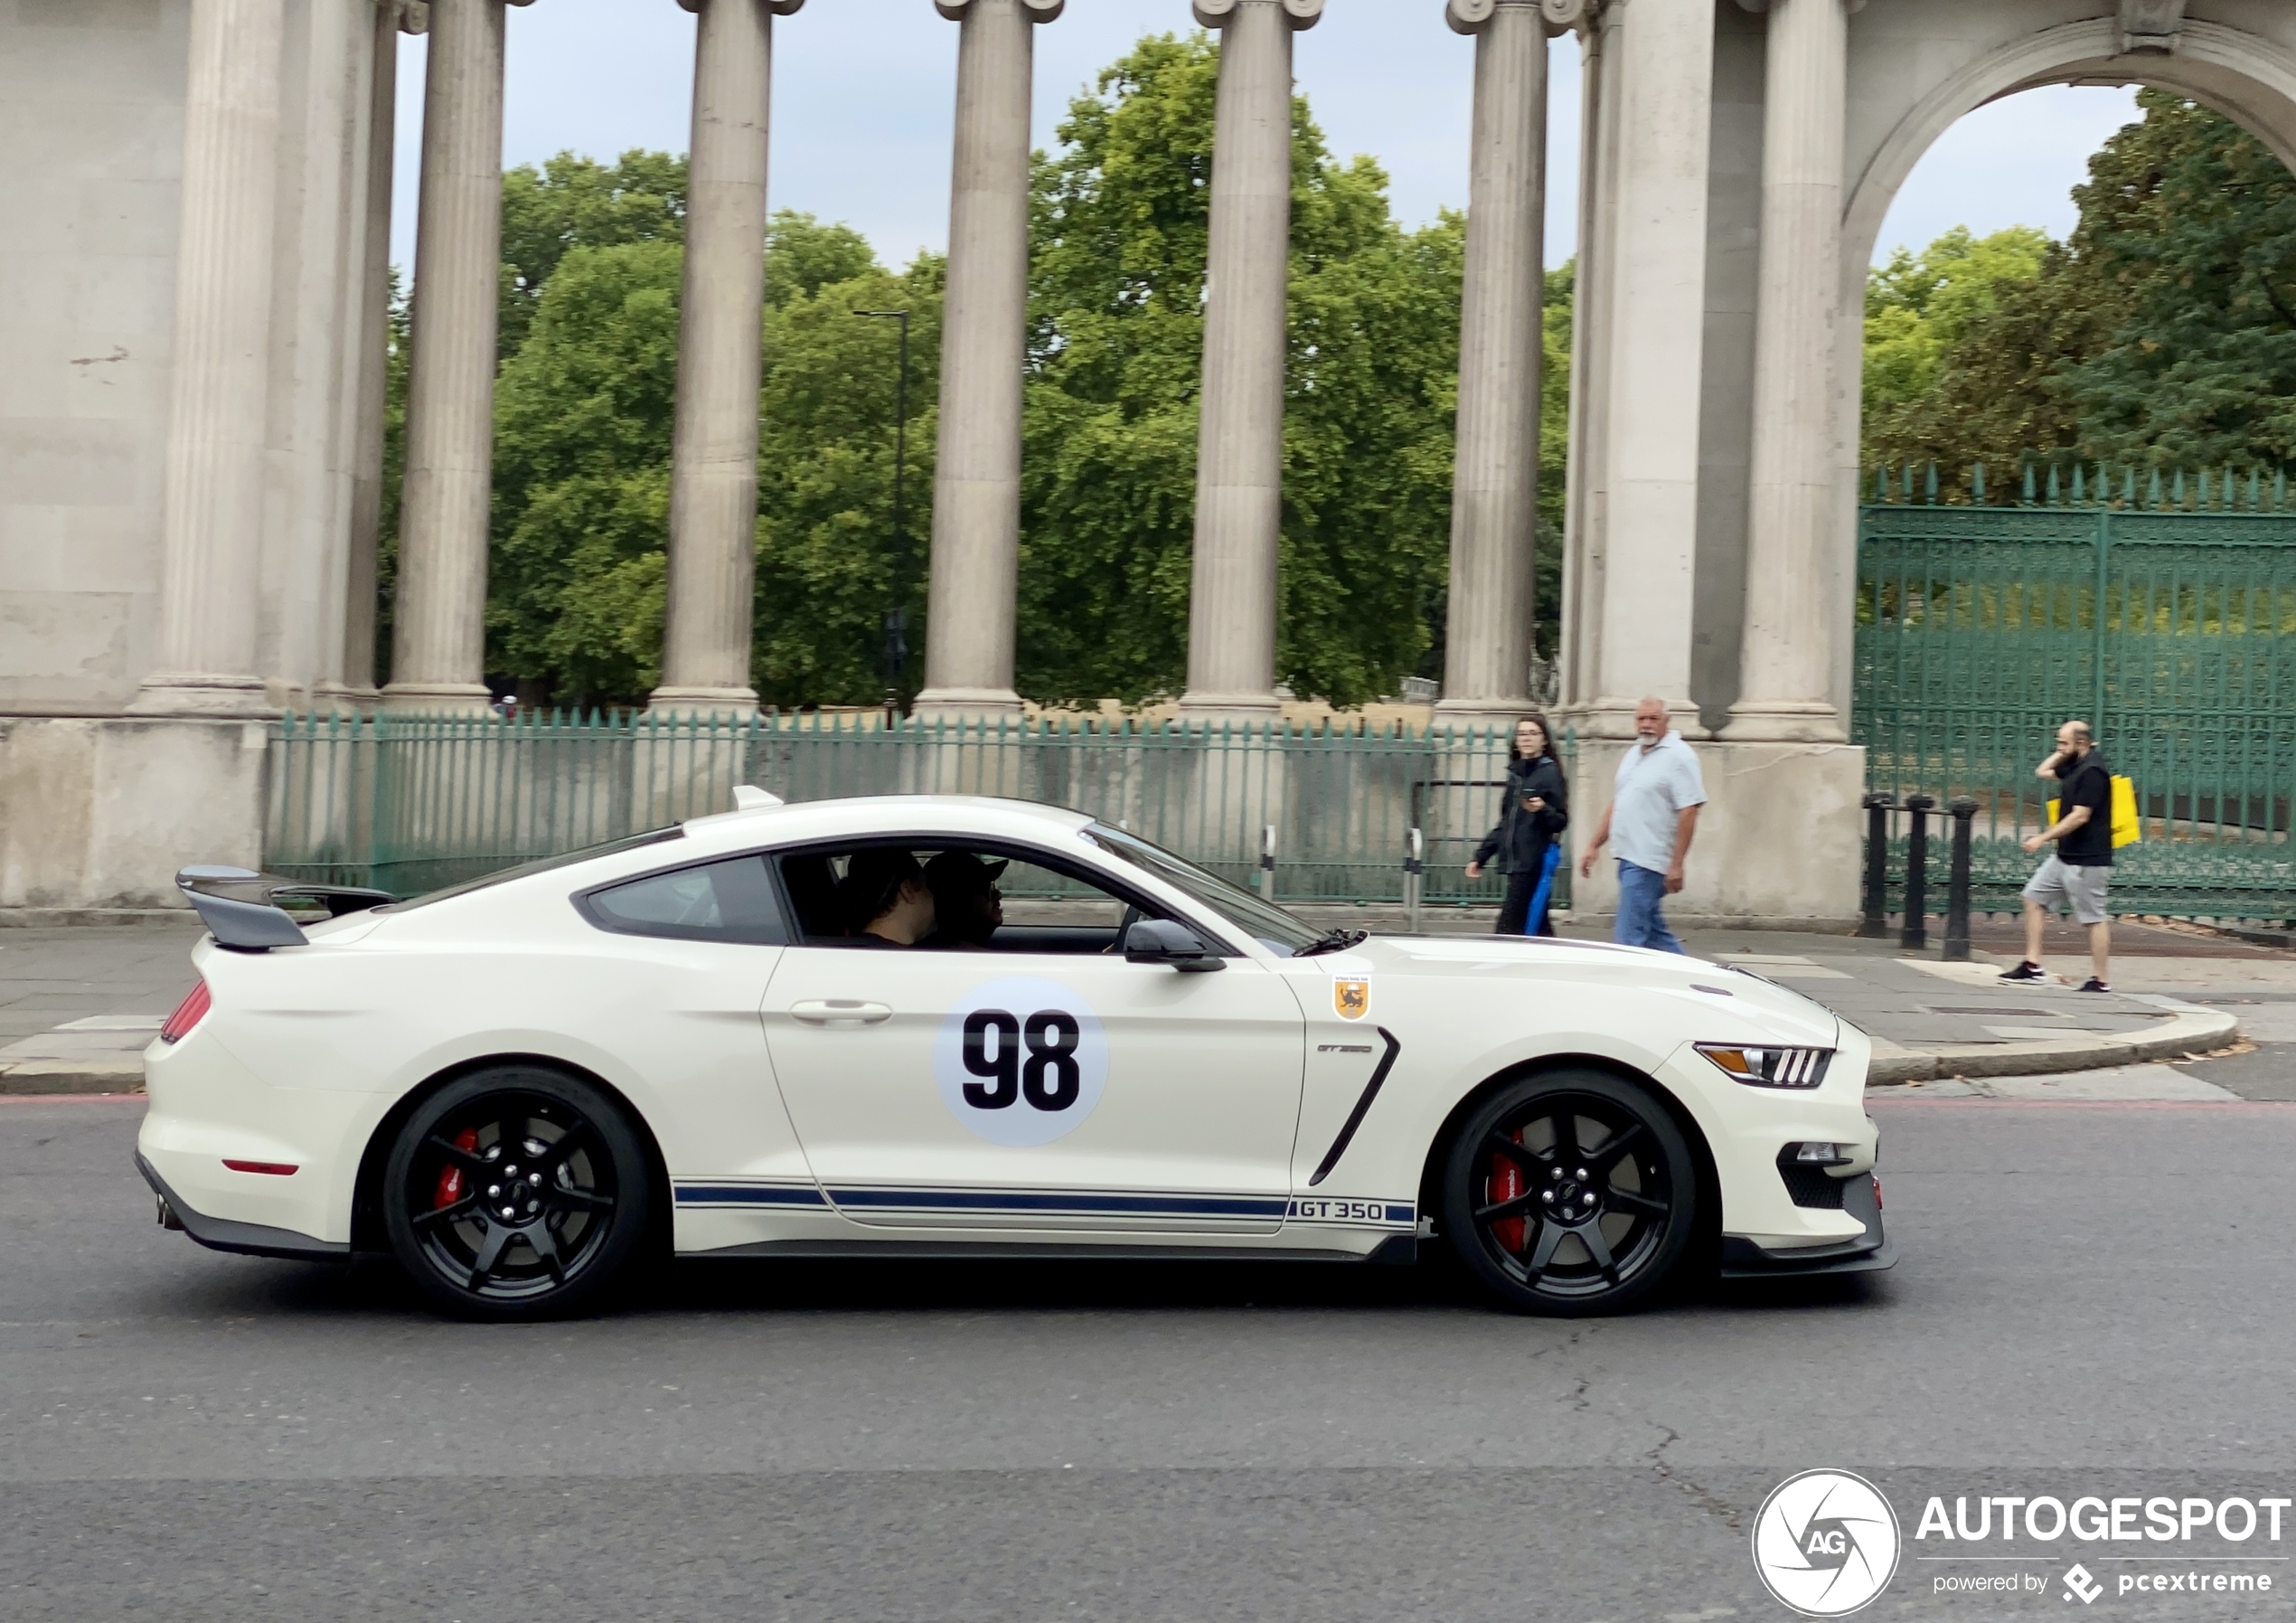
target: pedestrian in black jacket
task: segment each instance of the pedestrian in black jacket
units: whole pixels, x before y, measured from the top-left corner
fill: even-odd
[[[1548,851],[1567,826],[1567,788],[1559,765],[1551,751],[1549,730],[1545,716],[1535,713],[1518,721],[1510,751],[1508,778],[1499,821],[1481,844],[1465,871],[1468,880],[1478,879],[1495,854],[1499,870],[1509,878],[1496,928],[1498,934],[1555,934],[1543,905],[1536,920],[1527,917],[1543,870]]]

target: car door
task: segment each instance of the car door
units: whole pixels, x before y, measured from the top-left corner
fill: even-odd
[[[1273,1231],[1284,1218],[1302,1081],[1303,1014],[1286,982],[1247,956],[1228,957],[1210,974],[1127,961],[1113,948],[1117,929],[1141,898],[1121,894],[1040,853],[1006,874],[1014,891],[1062,889],[1059,921],[1008,924],[988,951],[863,947],[804,938],[785,951],[767,991],[763,1014],[780,1087],[811,1169],[839,1212],[861,1223],[900,1227],[1149,1231]],[[917,837],[918,853],[965,844]],[[1007,911],[1026,911],[1026,896],[1014,895]]]

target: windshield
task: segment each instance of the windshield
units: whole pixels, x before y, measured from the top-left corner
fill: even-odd
[[[682,826],[673,826],[500,869],[470,880],[434,890],[392,904],[377,911],[401,912],[494,885],[627,850],[682,837]]]
[[[1318,939],[1322,934],[1285,911],[1130,833],[1095,824],[1083,832],[1098,847],[1168,883],[1216,913],[1245,928],[1259,943],[1281,956],[1289,956]]]

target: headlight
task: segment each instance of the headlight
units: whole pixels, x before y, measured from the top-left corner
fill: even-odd
[[[1834,1052],[1832,1049],[1802,1046],[1753,1046],[1715,1043],[1697,1043],[1697,1050],[1733,1079],[1751,1086],[1796,1090],[1814,1089],[1822,1084]]]

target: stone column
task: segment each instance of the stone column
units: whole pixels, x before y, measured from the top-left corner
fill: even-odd
[[[1756,318],[1748,544],[1740,691],[1723,736],[1735,741],[1839,742],[1847,734],[1830,697],[1832,634],[1840,611],[1828,594],[1838,575],[1831,557],[1835,504],[1834,350],[1837,335],[1847,61],[1845,0],[1771,0],[1767,26],[1761,235]]]
[[[961,24],[948,257],[944,309],[940,406],[933,512],[925,687],[913,705],[917,714],[950,716],[1017,714],[1021,704],[1012,684],[1029,231],[1032,25],[1057,18],[1064,0],[935,0],[941,15]]]
[[[182,211],[165,495],[157,667],[145,678],[133,708],[139,712],[250,715],[266,711],[264,685],[256,671],[264,457],[284,33],[284,0],[193,0],[190,20]]]
[[[1597,695],[1586,712],[1586,731],[1596,737],[1629,737],[1636,700],[1653,694],[1669,701],[1686,736],[1703,736],[1689,692],[1700,417],[1714,0],[1627,0],[1618,33],[1617,192],[1608,327],[1604,555]]]
[[[372,78],[370,87],[365,214],[361,242],[356,423],[345,584],[343,677],[344,698],[364,710],[378,697],[375,683],[378,552],[383,496],[383,466],[388,378],[390,236],[394,186],[398,40],[400,32],[419,32],[427,25],[397,0],[378,0],[374,7]]]
[[[678,0],[698,17],[671,503],[663,673],[650,703],[655,711],[750,712],[758,702],[750,680],[773,15],[795,13],[804,0]]]
[[[1444,684],[1437,719],[1464,724],[1505,724],[1529,707],[1528,675],[1532,642],[1542,329],[1547,33],[1539,0],[1448,0],[1445,17],[1453,30],[1476,36],[1469,216],[1465,243]]]
[[[431,0],[415,278],[392,677],[382,696],[391,708],[437,712],[483,712],[491,699],[483,679],[500,252],[504,0]]]
[[[1607,205],[1613,175],[1604,156],[1615,149],[1614,34],[1619,10],[1598,0],[1545,0],[1550,23],[1574,28],[1581,46],[1581,118],[1569,418],[1567,457],[1561,611],[1557,650],[1558,712],[1576,722],[1595,692],[1601,585],[1601,523],[1605,508],[1597,488],[1605,471],[1603,403],[1609,264],[1608,239],[1615,211]]]
[[[1181,709],[1189,721],[1273,722],[1279,712],[1274,683],[1286,337],[1292,107],[1291,32],[1314,24],[1324,0],[1193,0],[1196,22],[1223,31],[1216,111],[1187,684]]]

